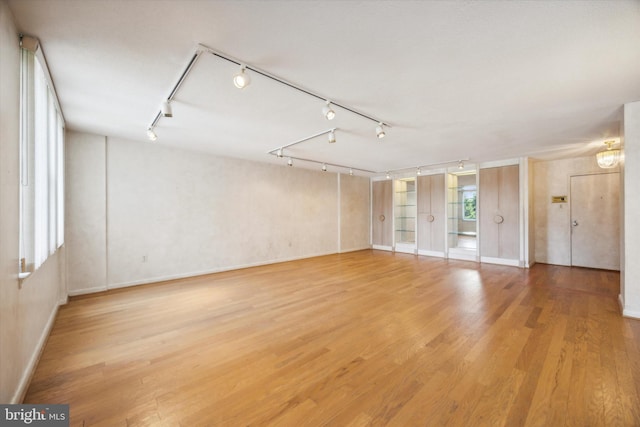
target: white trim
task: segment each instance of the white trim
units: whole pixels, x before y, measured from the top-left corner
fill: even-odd
[[[397,243],[395,247],[395,252],[405,253],[412,254],[416,255],[416,248],[414,244],[410,244],[410,245],[407,244]]]
[[[467,253],[459,251],[460,250],[453,250],[459,248],[450,248],[448,255],[448,258],[451,259],[471,261],[478,262],[478,258],[476,254],[476,251],[467,251]]]
[[[423,250],[419,249],[418,251],[418,255],[445,258],[445,252],[443,251],[437,251]]]
[[[337,243],[338,253],[342,253],[342,247],[341,249],[342,244],[341,239],[341,213],[342,215],[341,208],[342,208],[341,203],[341,174],[337,172],[337,231]]]
[[[621,293],[618,295],[618,299],[619,307],[622,314],[624,311],[624,298],[622,294]]]
[[[516,259],[506,259],[493,257],[489,257],[481,256],[480,258],[480,262],[485,263],[504,265],[511,266],[520,267],[520,261]]]
[[[368,245],[367,246],[357,247],[346,249],[341,250],[339,253],[341,254],[345,253],[354,252],[365,250],[370,250],[372,246]]]
[[[336,254],[338,252],[324,252],[322,253],[312,254],[304,256],[286,258],[275,260],[270,260],[262,262],[251,263],[232,266],[186,273],[149,278],[128,282],[124,282],[109,284],[107,286],[108,290],[159,282],[184,278],[200,276],[222,272],[242,269],[286,262],[311,258]]]
[[[89,294],[107,291],[109,287],[105,286],[98,286],[100,287],[86,288],[68,291],[68,296],[72,297],[75,296]]]
[[[640,320],[640,311],[636,310],[634,310],[624,309],[622,313],[623,317],[629,318],[638,319]]]
[[[392,246],[378,245],[374,245],[376,244],[372,245],[372,249],[379,250],[389,251],[393,251],[393,247]]]
[[[504,166],[515,165],[519,165],[520,161],[519,157],[514,159],[509,159],[493,161],[483,162],[478,165],[479,170],[480,169],[491,168]]]
[[[14,395],[9,403],[14,404],[22,403],[24,397],[30,384],[31,379],[37,366],[45,345],[53,326],[58,310],[59,305],[55,305],[43,330],[30,358],[26,368],[23,372]]]

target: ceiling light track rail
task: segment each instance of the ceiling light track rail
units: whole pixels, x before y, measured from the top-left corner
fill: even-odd
[[[177,93],[183,83],[192,70],[203,51],[199,49],[192,57],[189,62],[187,66],[181,75],[177,82],[172,89],[168,97],[163,102],[170,103],[173,99]],[[153,129],[157,124],[161,117],[163,117],[163,113],[162,108],[160,108],[154,119],[148,127],[148,131],[153,132]]]
[[[388,123],[372,116],[357,110],[354,108],[344,104],[333,101],[330,97],[323,96],[288,81],[282,78],[253,66],[207,46],[202,44],[198,44],[199,49],[203,50],[217,57],[242,67],[245,69],[268,78],[281,84],[318,99],[326,102],[330,102],[332,106],[336,106],[342,109],[350,112],[388,128],[393,128]]]
[[[276,148],[272,150],[268,151],[268,154],[276,154],[279,150],[280,152],[285,149],[310,140],[320,136],[323,135],[328,134],[332,132],[334,132],[339,129],[337,128],[332,128],[306,137],[296,141]]]

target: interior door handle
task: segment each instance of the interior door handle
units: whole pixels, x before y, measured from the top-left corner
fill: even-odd
[[[575,227],[579,225],[577,220],[573,220],[572,222],[572,226]]]

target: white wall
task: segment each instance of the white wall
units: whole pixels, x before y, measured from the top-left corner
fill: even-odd
[[[577,158],[535,162],[533,166],[534,172],[534,207],[535,235],[535,262],[562,265],[571,265],[570,199],[567,203],[551,203],[551,196],[569,196],[570,184],[570,176],[574,175],[600,173],[606,172],[598,167],[595,156]],[[618,167],[610,170],[610,172],[618,171]]]
[[[622,241],[622,264],[621,303],[623,307],[623,315],[640,319],[640,262],[640,221],[638,221],[638,213],[640,209],[640,198],[638,194],[638,185],[640,181],[640,101],[631,103],[625,104],[624,111],[623,133],[624,137],[624,164],[623,168],[624,182],[623,188],[624,200],[623,206],[624,212],[622,227],[623,232]]]
[[[56,313],[59,302],[65,301],[66,296],[64,285],[64,249],[60,250],[20,285],[18,280],[19,226],[19,63],[20,56],[18,33],[5,0],[0,0],[0,49],[2,56],[0,63],[0,269],[0,403],[17,403],[21,400]]]
[[[171,148],[146,142],[137,142],[73,132],[67,132],[67,204],[68,286],[71,295],[149,282],[339,252],[341,243],[345,250],[369,248],[369,223],[368,179],[344,176],[339,186],[338,174],[213,156]],[[346,213],[341,215],[340,204]]]

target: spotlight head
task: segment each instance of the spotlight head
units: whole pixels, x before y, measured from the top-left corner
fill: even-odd
[[[148,128],[150,129],[147,129],[147,135],[150,141],[155,141],[157,140],[157,136],[155,132],[154,132],[152,128]]]
[[[234,84],[237,88],[242,89],[249,85],[251,80],[250,76],[245,71],[245,66],[242,66],[240,72],[235,75],[233,79]]]
[[[323,107],[322,112],[323,116],[328,120],[333,120],[335,117],[335,112],[331,107],[330,101],[327,101],[325,106]]]
[[[350,176],[353,176],[354,174],[353,169],[350,168],[349,173]]]
[[[283,156],[283,149],[281,148],[280,147],[277,151],[277,157],[282,158]]]
[[[422,168],[418,167],[416,173],[419,177],[421,174],[421,169]]]
[[[459,161],[458,164],[458,169],[464,169],[464,163],[463,161]]]
[[[333,130],[329,132],[328,141],[330,143],[335,143],[336,141],[336,139],[334,131]]]
[[[386,179],[390,179],[391,177],[390,178],[390,173],[388,172],[386,172]]]
[[[163,118],[164,117],[173,117],[171,105],[170,105],[169,101],[164,101],[161,106],[161,110]]]
[[[290,158],[288,158],[287,165],[289,166],[293,166],[293,160]]]
[[[381,121],[376,128],[376,135],[378,139],[381,139],[385,137],[386,135],[384,131],[383,125]]]
[[[326,171],[325,172],[327,171],[327,167],[326,164],[323,163],[322,167],[322,171]]]

